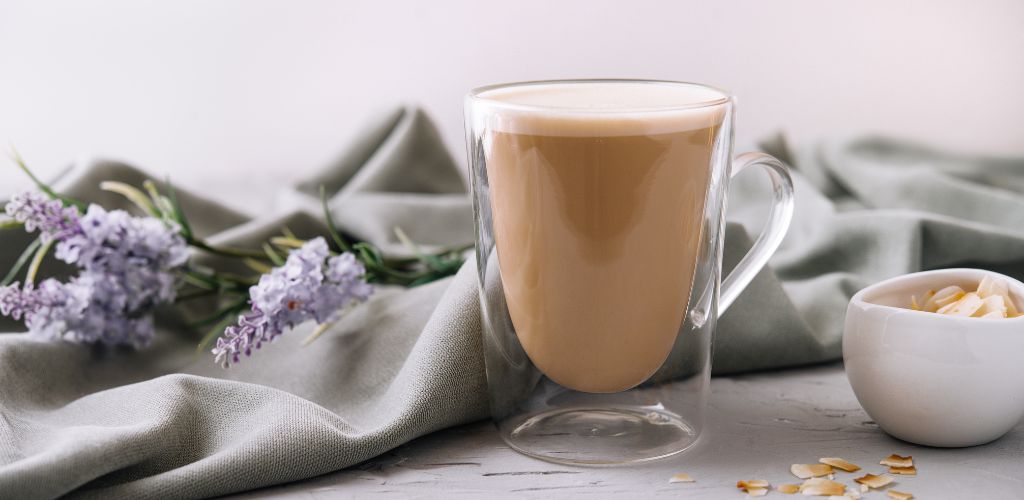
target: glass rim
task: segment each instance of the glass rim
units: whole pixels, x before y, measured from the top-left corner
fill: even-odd
[[[602,78],[589,78],[587,79],[562,79],[522,81],[494,84],[473,88],[466,96],[467,102],[476,102],[499,108],[523,111],[539,111],[589,115],[598,114],[627,114],[669,112],[705,108],[730,103],[734,97],[730,92],[718,87],[701,83],[670,80]],[[617,84],[663,85],[697,87],[718,94],[718,97],[687,104],[649,107],[597,108],[578,108],[574,107],[521,104],[486,97],[484,94],[491,91],[513,88],[546,85],[598,84]]]

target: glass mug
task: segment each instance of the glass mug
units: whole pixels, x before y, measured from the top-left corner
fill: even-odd
[[[793,212],[793,187],[786,166],[766,154],[748,153],[732,159],[734,99],[724,91],[694,83],[630,80],[577,80],[527,82],[488,86],[470,91],[465,102],[467,140],[474,207],[477,261],[490,411],[502,438],[516,451],[554,462],[590,465],[626,464],[652,460],[680,453],[695,444],[701,433],[709,391],[712,335],[717,319],[762,268],[783,239]],[[756,164],[768,172],[774,195],[767,224],[751,249],[726,279],[721,281],[722,243],[727,188],[730,177]]]

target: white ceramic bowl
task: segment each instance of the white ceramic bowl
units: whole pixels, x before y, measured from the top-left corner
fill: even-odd
[[[855,294],[848,307],[843,340],[843,353],[847,377],[861,405],[880,427],[893,436],[909,442],[938,447],[959,447],[983,444],[999,438],[1024,418],[1024,316],[1001,319],[962,318],[910,310],[910,295],[921,296],[926,290],[956,285],[972,291],[986,274],[1001,278],[1009,283],[1010,294],[1018,306],[1024,305],[1024,283],[997,273],[975,269],[947,269],[915,273],[893,278],[868,287]]]

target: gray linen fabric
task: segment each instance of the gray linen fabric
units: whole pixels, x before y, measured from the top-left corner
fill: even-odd
[[[218,495],[305,478],[350,466],[433,430],[484,418],[487,410],[474,265],[467,263],[456,277],[413,289],[383,288],[308,348],[298,344],[312,329],[301,326],[232,370],[224,371],[194,348],[201,333],[183,328],[181,319],[208,312],[215,304],[197,304],[161,315],[161,331],[151,347],[137,351],[41,342],[19,332],[0,336],[0,498],[50,498],[66,494],[79,497],[194,498]],[[797,167],[797,218],[782,249],[719,323],[713,363],[717,374],[835,360],[840,354],[841,319],[849,296],[865,284],[901,273],[951,265],[979,265],[1024,278],[1024,162],[950,155],[896,141],[868,138],[791,152],[778,140],[764,147]],[[288,190],[276,211],[252,220],[191,192],[180,195],[200,234],[215,242],[243,245],[275,233],[284,224],[303,237],[323,231],[315,194],[322,183],[331,194],[330,206],[344,230],[396,254],[404,251],[390,231],[398,225],[424,246],[470,242],[472,235],[470,207],[457,163],[445,149],[428,119],[416,108],[402,108],[372,124],[339,161],[319,175]],[[734,220],[726,234],[726,268],[738,260],[759,228],[768,198],[763,179],[751,173],[735,180],[729,211]],[[117,207],[121,200],[97,190],[99,180],[141,181],[146,175],[128,166],[103,160],[74,165],[56,185],[75,196]],[[0,233],[0,267],[7,268],[30,238],[19,230]],[[0,331],[21,332],[19,324],[0,322]],[[66,270],[54,266],[44,271],[58,275]]]

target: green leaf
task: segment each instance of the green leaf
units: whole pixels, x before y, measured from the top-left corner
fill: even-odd
[[[267,274],[272,271],[272,267],[265,264],[265,263],[249,258],[244,258],[243,263],[251,269],[261,274]]]
[[[360,242],[353,245],[352,248],[364,263],[379,268],[383,266],[383,258],[378,249],[371,244],[364,242]]]
[[[85,203],[62,195],[53,190],[50,186],[40,180],[33,174],[17,151],[12,149],[11,154],[12,159],[16,164],[35,184],[39,189],[54,199],[59,199],[67,206],[74,206],[83,212],[86,208]]]
[[[173,217],[174,209],[173,205],[169,199],[161,194],[155,184],[152,180],[147,180],[143,182],[143,186],[149,194],[153,204],[157,209],[160,214],[160,218],[165,220],[174,221]]]
[[[424,254],[421,250],[406,234],[400,227],[396,226],[393,230],[398,238],[406,247],[410,249],[417,258],[427,266],[435,270],[441,270],[443,267],[443,263],[437,256]]]
[[[38,249],[42,243],[41,238],[37,238],[30,243],[19,257],[13,266],[0,284],[0,286],[7,286],[14,280],[20,271]]]
[[[184,277],[186,282],[194,286],[208,290],[216,290],[219,288],[217,282],[195,273],[191,272],[185,272]]]
[[[128,184],[115,181],[104,181],[100,183],[100,188],[106,191],[117,193],[123,196],[134,204],[148,215],[159,218],[161,215],[146,195],[140,190]]]
[[[216,295],[219,290],[202,287],[196,287],[199,288],[189,292],[177,294],[173,303],[177,304],[191,300]]]
[[[284,265],[285,261],[270,244],[263,242],[263,249],[267,256],[275,266],[280,266]]]
[[[23,227],[23,223],[16,220],[4,217],[6,218],[0,219],[0,230],[17,229]]]
[[[43,259],[55,241],[49,240],[41,245],[36,252],[32,260],[26,273],[26,277],[25,279],[26,283],[33,283]]]
[[[230,316],[235,315],[244,309],[248,300],[248,296],[237,301],[207,317],[196,321],[189,324],[190,327],[195,328],[215,323],[226,315]]]
[[[307,337],[301,341],[300,345],[303,347],[307,346],[317,339],[324,333],[332,326],[337,322],[335,321],[331,321],[318,325],[314,332]]]
[[[190,224],[185,216],[178,199],[173,185],[168,177],[165,181],[175,220],[179,224],[183,236],[187,239],[191,238],[192,234],[192,230]]]
[[[302,240],[294,238],[281,236],[283,237],[272,237],[270,240],[271,243],[279,247],[288,248],[299,248],[303,246],[306,242]]]
[[[352,249],[348,243],[337,230],[330,210],[327,203],[326,192],[325,188],[322,184],[320,187],[320,193],[321,203],[329,233],[332,239],[341,251],[346,252],[352,251]]]

